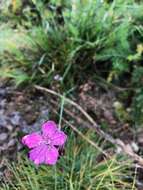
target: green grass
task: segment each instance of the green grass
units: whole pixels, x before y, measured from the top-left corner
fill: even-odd
[[[133,186],[133,183],[128,183],[127,180],[128,176],[133,182],[133,177],[129,168],[131,163],[126,161],[121,155],[118,159],[114,156],[110,159],[100,162],[97,161],[97,157],[99,157],[99,152],[85,141],[72,132],[70,130],[71,134],[68,139],[65,149],[65,156],[61,157],[56,166],[45,166],[35,167],[29,160],[25,158],[25,153],[23,153],[19,156],[18,163],[10,164],[9,168],[14,178],[8,180],[8,183],[2,184],[0,190],[41,190],[39,189],[48,190],[94,190],[127,190],[131,190]],[[86,135],[89,138],[97,137],[90,132],[87,132]]]
[[[138,44],[142,43],[142,29],[141,20],[143,17],[143,3],[138,4],[133,0],[116,0],[111,3],[103,2],[99,0],[55,1],[52,0],[47,3],[43,1],[33,1],[26,7],[22,7],[22,5],[17,3],[17,10],[19,15],[18,19],[15,11],[8,11],[7,17],[5,12],[1,15],[0,39],[1,47],[0,51],[1,69],[0,73],[1,77],[11,78],[15,80],[17,85],[24,83],[39,83],[44,85],[51,84],[56,74],[60,74],[63,78],[62,82],[63,86],[67,84],[70,88],[77,80],[82,82],[82,73],[86,72],[93,76],[96,72],[105,78],[109,76],[110,81],[119,75],[125,72],[128,72],[132,64],[136,64],[136,52],[136,48]],[[35,12],[31,12],[34,8]],[[8,21],[4,20],[8,17]],[[81,75],[77,75],[80,71]],[[138,57],[141,58],[141,53]],[[95,66],[95,71],[92,70]],[[12,7],[16,6],[14,3]],[[6,16],[3,18],[3,14]]]

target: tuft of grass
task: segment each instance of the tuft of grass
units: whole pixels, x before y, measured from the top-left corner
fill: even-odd
[[[45,189],[54,190],[115,190],[131,190],[133,185],[126,180],[129,178],[133,181],[133,177],[129,169],[130,167],[130,162],[125,161],[122,157],[118,158],[114,156],[110,159],[99,162],[98,159],[100,155],[98,151],[82,139],[78,137],[72,131],[66,144],[65,151],[65,155],[61,157],[56,166],[44,166],[44,165],[37,167],[31,163],[28,159],[25,158],[25,154],[22,154],[19,158],[18,163],[13,164],[9,164],[9,168],[13,177],[7,181],[9,183],[2,183],[0,190],[41,190],[39,189],[47,190]],[[89,138],[93,137],[93,133],[87,131],[86,136]],[[94,140],[96,137],[94,134]]]
[[[96,72],[105,77],[110,76],[110,80],[124,72],[128,72],[131,66],[130,63],[134,61],[134,59],[128,59],[134,56],[135,52],[134,48],[141,40],[142,31],[141,18],[143,18],[143,3],[137,3],[133,0],[119,0],[111,2],[95,0],[78,1],[55,1],[51,0],[47,2],[45,1],[40,1],[34,0],[26,6],[19,4],[19,1],[13,1],[11,13],[13,15],[17,14],[13,10],[18,10],[19,16],[17,21],[11,16],[10,22],[1,19],[0,36],[1,48],[4,49],[0,51],[1,71],[5,70],[5,64],[8,69],[12,66],[15,70],[19,69],[27,75],[20,80],[18,79],[18,84],[26,81],[45,84],[49,84],[53,79],[55,74],[59,74],[63,77],[62,84],[68,84],[70,87],[77,79],[78,74],[78,80],[82,80],[82,76],[79,76],[78,73],[84,71],[89,71],[93,76]],[[17,81],[17,75],[11,75],[10,77]],[[3,77],[9,77],[2,71],[0,74]],[[102,65],[102,70],[100,69],[100,65]],[[36,23],[32,21],[36,19]],[[3,22],[7,27],[3,26]],[[96,68],[94,72],[92,68]]]

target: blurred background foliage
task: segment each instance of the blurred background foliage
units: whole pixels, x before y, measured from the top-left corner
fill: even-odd
[[[8,78],[13,80],[17,86],[23,84],[31,84],[35,83],[47,86],[54,84],[54,76],[60,75],[60,85],[62,89],[69,89],[90,77],[99,76],[105,79],[108,83],[112,83],[119,86],[133,88],[133,99],[132,103],[133,109],[133,116],[140,124],[142,121],[142,107],[143,103],[142,86],[142,75],[143,31],[143,2],[134,0],[115,0],[113,1],[103,0],[30,0],[8,0],[1,1],[0,12],[0,76],[3,78]]]

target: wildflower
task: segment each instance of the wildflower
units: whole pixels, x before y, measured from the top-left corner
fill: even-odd
[[[62,81],[64,79],[58,74],[54,76],[54,80],[58,81]]]
[[[42,132],[35,132],[31,134],[27,135],[22,138],[22,143],[31,149],[29,153],[29,158],[37,165],[44,163],[47,164],[52,165],[56,164],[59,154],[57,146],[63,146],[67,138],[66,134],[58,129],[56,123],[52,121],[48,121],[42,125]]]

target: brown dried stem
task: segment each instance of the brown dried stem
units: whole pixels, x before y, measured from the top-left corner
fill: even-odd
[[[121,148],[124,153],[126,154],[135,161],[138,162],[139,165],[143,166],[143,158],[136,154],[132,149],[130,145],[126,145],[123,141],[119,139],[115,139],[110,135],[104,132],[100,127],[94,120],[80,105],[73,101],[65,97],[64,98],[65,102],[66,102],[70,104],[80,111],[87,119],[92,125],[92,126],[89,125],[86,127],[94,129],[99,135],[109,142]],[[35,85],[35,88],[38,90],[44,91],[56,96],[60,98],[62,98],[64,97],[60,94],[50,89],[45,88],[37,85]],[[86,138],[82,136],[84,135],[79,133],[80,131],[72,125],[69,122],[65,121],[69,126],[84,138]],[[96,147],[97,149],[97,144]]]

